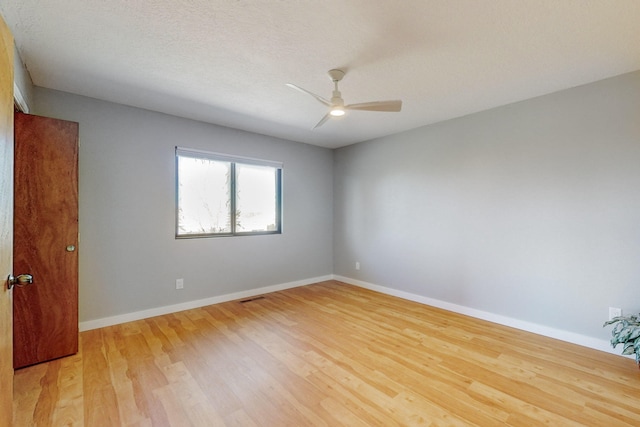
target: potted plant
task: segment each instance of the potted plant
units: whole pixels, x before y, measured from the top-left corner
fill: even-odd
[[[612,333],[611,345],[615,348],[618,344],[623,343],[622,355],[628,355],[635,354],[635,358],[639,368],[640,368],[640,323],[638,316],[632,315],[630,316],[622,316],[616,317],[604,323],[603,327],[610,325],[615,324]]]

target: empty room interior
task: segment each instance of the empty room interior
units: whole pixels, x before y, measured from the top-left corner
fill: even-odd
[[[539,0],[327,1],[196,0],[190,1],[2,0],[1,5],[0,268],[3,279],[0,307],[0,426],[640,426],[640,175],[640,1]]]

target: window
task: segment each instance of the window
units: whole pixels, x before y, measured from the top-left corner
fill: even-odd
[[[281,233],[281,202],[282,164],[269,161],[229,156],[221,154],[203,152],[176,147],[176,237],[184,238]]]

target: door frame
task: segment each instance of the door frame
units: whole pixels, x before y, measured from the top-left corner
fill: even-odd
[[[13,334],[12,291],[7,288],[7,277],[12,274],[13,262],[13,176],[14,154],[13,150],[14,70],[13,64],[14,54],[14,44],[12,35],[2,16],[0,16],[0,427],[8,427],[12,425],[13,417]]]

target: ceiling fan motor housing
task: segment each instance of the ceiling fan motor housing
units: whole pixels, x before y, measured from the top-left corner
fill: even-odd
[[[341,70],[337,69],[333,69],[328,71],[328,74],[332,82],[336,82],[341,81],[345,74],[345,72]]]

